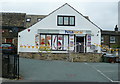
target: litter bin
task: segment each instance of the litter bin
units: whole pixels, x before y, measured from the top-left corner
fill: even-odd
[[[102,62],[111,63],[115,63],[116,61],[116,56],[115,56],[112,54],[107,54],[103,56],[103,60],[105,61]]]

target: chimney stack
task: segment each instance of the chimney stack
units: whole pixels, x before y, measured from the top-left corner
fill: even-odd
[[[116,24],[115,29],[115,31],[118,31],[118,28]]]

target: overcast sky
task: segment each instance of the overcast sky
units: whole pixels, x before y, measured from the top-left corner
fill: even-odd
[[[118,24],[118,1],[120,0],[0,0],[0,11],[3,12],[12,12],[23,13],[39,15],[47,15],[53,11],[54,10],[66,3],[70,4],[73,7],[85,16],[89,16],[90,20],[100,27],[101,29],[106,30],[113,30],[116,24]]]

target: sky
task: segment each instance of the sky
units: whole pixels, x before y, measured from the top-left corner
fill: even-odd
[[[93,22],[102,29],[105,30],[114,30],[116,24],[117,26],[118,24],[118,1],[120,0],[0,0],[0,12],[10,12],[31,14],[38,15],[47,15],[59,7],[66,3],[68,3],[70,5],[85,16],[89,16],[90,20]]]

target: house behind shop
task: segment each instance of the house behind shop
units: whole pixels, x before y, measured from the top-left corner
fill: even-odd
[[[1,16],[0,22],[2,23],[1,26],[0,32],[2,33],[2,37],[1,41],[3,41],[0,43],[12,43],[17,46],[18,44],[17,45],[18,41],[18,32],[19,32],[31,26],[39,21],[45,17],[47,15],[31,15],[24,13],[11,13],[5,12],[7,13],[3,12],[2,11]],[[30,20],[30,21],[27,20],[31,19]]]

